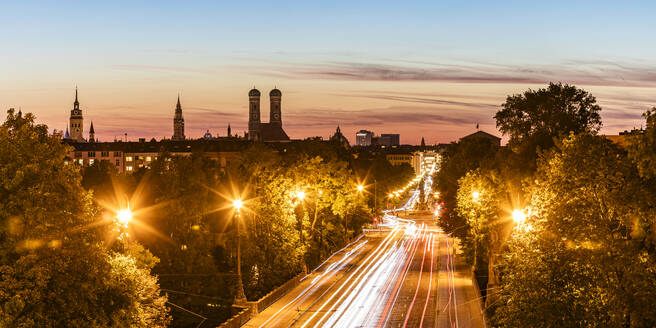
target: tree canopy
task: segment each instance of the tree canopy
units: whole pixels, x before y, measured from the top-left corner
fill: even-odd
[[[108,233],[108,223],[103,221],[96,206],[92,203],[90,194],[81,187],[79,169],[65,161],[69,148],[61,143],[60,135],[49,135],[45,125],[35,124],[32,113],[21,116],[10,110],[0,130],[0,327],[56,327],[65,326],[88,327],[165,327],[169,321],[168,310],[165,306],[166,296],[160,296],[159,286],[147,267],[140,267],[132,256],[119,254],[107,248],[103,241]]]

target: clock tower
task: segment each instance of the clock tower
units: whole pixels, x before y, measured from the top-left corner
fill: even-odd
[[[83,118],[82,111],[79,106],[77,86],[75,92],[75,97],[74,106],[70,113],[69,123],[70,135],[70,139],[79,142],[85,142],[85,139],[83,137]]]

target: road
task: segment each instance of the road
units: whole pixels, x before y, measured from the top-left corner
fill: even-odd
[[[484,327],[480,306],[471,282],[471,275],[465,266],[460,265],[454,253],[454,241],[433,224],[432,220],[420,221],[399,220],[392,222],[386,227],[368,233],[335,254],[308,276],[295,288],[247,323],[246,327]]]

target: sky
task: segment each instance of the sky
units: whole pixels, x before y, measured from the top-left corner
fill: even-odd
[[[97,138],[107,142],[128,133],[128,139],[172,137],[175,102],[180,93],[187,137],[199,138],[207,131],[225,137],[228,123],[240,135],[247,130],[248,91],[254,86],[262,92],[262,118],[268,120],[268,91],[276,87],[282,91],[282,116],[284,128],[293,140],[313,136],[330,137],[337,125],[352,142],[358,129],[400,134],[402,143],[417,144],[423,136],[428,144],[448,142],[475,131],[477,122],[482,130],[498,135],[493,117],[507,96],[543,87],[551,81],[573,84],[592,93],[602,107],[603,133],[612,134],[644,124],[641,114],[656,104],[656,34],[656,1],[315,1],[0,1],[0,110],[12,107],[36,114],[37,121],[59,130],[66,128],[77,85],[85,120],[85,136],[92,120]]]

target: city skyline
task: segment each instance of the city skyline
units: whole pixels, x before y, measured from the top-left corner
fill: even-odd
[[[65,130],[76,84],[79,88],[81,107],[88,122],[93,121],[98,139],[108,141],[127,133],[130,139],[172,137],[171,121],[178,92],[185,110],[185,128],[190,138],[200,138],[206,131],[223,133],[229,123],[239,135],[247,130],[247,91],[254,86],[263,91],[277,87],[284,91],[285,127],[292,140],[315,136],[330,137],[338,124],[351,143],[359,129],[401,134],[401,143],[416,144],[425,136],[427,143],[449,142],[474,131],[477,122],[481,129],[499,135],[492,117],[507,95],[544,87],[549,81],[571,83],[592,93],[602,107],[603,133],[613,134],[642,125],[641,114],[654,105],[656,47],[647,42],[656,24],[648,17],[654,4],[576,3],[565,10],[553,5],[524,8],[516,4],[417,2],[379,6],[372,2],[321,4],[280,3],[216,4],[197,2],[187,4],[163,2],[155,9],[145,4],[48,4],[25,2],[2,5],[7,17],[0,25],[7,33],[0,37],[8,50],[1,54],[0,107],[32,112],[51,129]]]

